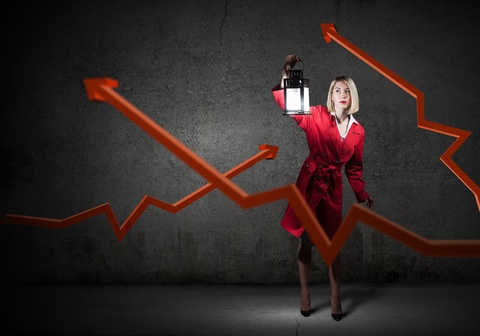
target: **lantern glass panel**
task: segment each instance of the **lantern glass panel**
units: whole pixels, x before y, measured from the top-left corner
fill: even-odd
[[[286,98],[286,110],[288,114],[288,111],[301,111],[302,109],[301,95],[300,88],[288,88],[285,90]]]
[[[290,77],[284,79],[284,114],[291,115],[302,114],[310,114],[309,87],[309,80],[303,78],[303,71],[299,70],[291,70]]]

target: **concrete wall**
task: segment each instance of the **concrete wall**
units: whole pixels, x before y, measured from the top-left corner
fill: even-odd
[[[271,88],[279,81],[284,57],[293,52],[305,61],[305,76],[311,80],[312,104],[324,104],[329,83],[337,75],[348,74],[357,82],[362,106],[356,117],[367,131],[364,162],[367,188],[376,202],[375,212],[428,239],[480,239],[480,213],[473,193],[438,159],[455,138],[417,128],[416,100],[335,42],[326,44],[319,23],[334,23],[340,34],[420,90],[425,93],[425,119],[474,132],[452,158],[479,185],[480,181],[480,119],[478,110],[480,9],[476,1],[455,2],[437,1],[185,1],[63,1],[51,6],[17,2],[1,23],[4,32],[1,74],[3,84],[0,120],[0,215],[15,214],[62,219],[108,202],[122,224],[145,195],[173,204],[207,182],[108,104],[88,101],[82,79],[107,76],[119,81],[117,92],[223,173],[257,153],[257,146],[264,143],[280,146],[276,160],[263,161],[232,180],[250,194],[293,183],[308,152],[304,136],[293,120],[283,116],[271,97]],[[297,282],[296,240],[278,226],[287,202],[281,201],[245,210],[216,190],[175,215],[150,206],[122,240],[118,241],[105,214],[61,230],[6,224],[0,224],[1,282]],[[480,258],[428,258],[359,222],[342,250],[344,282],[480,282]],[[316,252],[312,281],[327,282],[326,266]],[[345,213],[354,201],[348,183],[345,188]]]

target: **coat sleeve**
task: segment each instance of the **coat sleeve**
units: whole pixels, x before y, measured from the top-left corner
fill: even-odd
[[[356,144],[354,153],[345,165],[345,170],[346,176],[352,188],[358,203],[360,203],[371,196],[364,190],[365,186],[365,183],[363,179],[363,157],[364,137],[364,133],[362,132],[361,140]]]
[[[279,107],[283,110],[284,110],[284,92],[279,83],[272,88],[272,93],[274,97],[275,101]]]

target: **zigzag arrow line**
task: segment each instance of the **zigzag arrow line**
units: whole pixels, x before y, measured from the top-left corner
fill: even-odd
[[[344,244],[357,221],[361,221],[382,233],[427,256],[472,257],[480,257],[480,240],[445,240],[433,241],[427,240],[375,213],[357,204],[353,205],[333,239],[329,240],[316,218],[296,186],[292,184],[251,195],[247,194],[230,180],[215,169],[148,117],[115,92],[113,88],[119,86],[115,80],[107,78],[99,79],[86,79],[85,84],[89,99],[99,101],[107,101],[113,106],[183,161],[240,206],[245,209],[284,199],[288,200],[307,231],[326,264],[330,266]],[[53,228],[65,226],[61,221],[48,219],[38,219],[29,222],[29,217],[14,215],[6,215],[0,221],[6,223],[44,226]],[[112,225],[118,225],[110,207],[103,205],[85,212],[95,215],[105,212]],[[137,215],[132,214],[128,224],[130,228],[138,218],[140,210]],[[83,214],[79,214],[70,218],[74,218]]]
[[[0,222],[12,224],[19,224],[50,228],[65,228],[101,214],[105,213],[118,240],[121,241],[141,216],[148,207],[150,205],[160,208],[172,213],[176,213],[188,206],[215,189],[215,187],[212,183],[208,183],[175,203],[170,204],[147,195],[143,198],[133,211],[121,226],[119,224],[109,203],[106,203],[72,216],[62,220],[51,219],[47,218],[17,215],[7,215],[0,219]],[[254,165],[264,159],[274,159],[278,151],[278,147],[264,144],[259,146],[260,152],[224,174],[225,177],[231,179]]]
[[[332,39],[391,81],[412,96],[417,100],[417,121],[418,127],[428,130],[457,138],[454,142],[439,159],[474,193],[477,204],[480,212],[480,187],[453,161],[452,156],[471,134],[471,132],[425,120],[424,105],[424,93],[390,70],[337,33],[334,24],[331,23],[321,24],[323,36],[327,43],[330,43]]]

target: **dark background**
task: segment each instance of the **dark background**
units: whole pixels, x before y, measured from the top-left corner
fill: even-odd
[[[325,104],[328,85],[335,76],[345,74],[354,78],[360,94],[360,110],[355,116],[367,130],[364,157],[366,188],[376,202],[375,212],[428,239],[480,239],[480,213],[473,194],[439,159],[455,138],[417,128],[416,100],[336,43],[326,44],[319,24],[333,22],[341,35],[424,93],[426,120],[467,130],[473,133],[452,158],[478,184],[480,180],[480,120],[478,108],[479,76],[480,7],[476,1],[173,1],[72,1],[43,4],[26,2],[12,4],[13,9],[2,12],[2,94],[0,120],[0,215],[15,214],[63,219],[109,201],[121,225],[146,194],[173,204],[207,182],[108,104],[88,101],[83,82],[84,78],[109,77],[119,81],[117,92],[223,173],[257,153],[258,145],[265,143],[281,147],[275,160],[263,161],[232,180],[249,194],[293,183],[308,151],[303,133],[274,103],[270,89],[279,81],[284,57],[294,52],[305,61],[305,77],[310,79],[312,104]],[[1,282],[181,282],[288,283],[297,281],[296,240],[278,226],[287,203],[283,201],[243,210],[217,190],[175,215],[150,206],[122,241],[117,241],[105,214],[61,230],[0,224]],[[426,257],[362,224],[358,224],[342,250],[344,282],[479,282],[480,259]],[[316,252],[312,281],[327,282],[326,266]],[[346,183],[344,213],[355,200]]]

